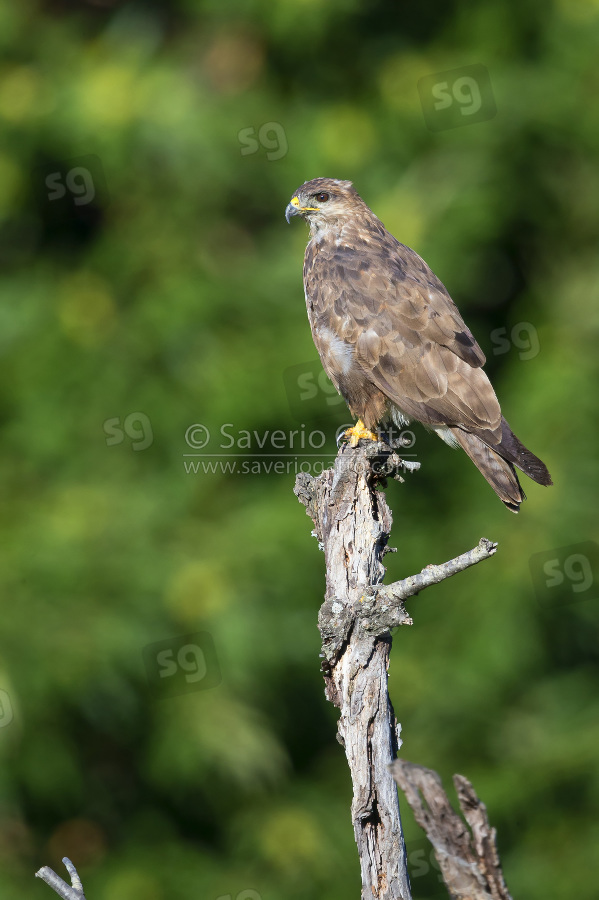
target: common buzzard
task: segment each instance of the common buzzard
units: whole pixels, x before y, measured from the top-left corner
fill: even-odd
[[[307,307],[313,338],[325,371],[358,421],[348,434],[354,447],[361,438],[378,439],[372,432],[381,423],[390,421],[400,427],[414,419],[437,433],[448,445],[462,447],[506,506],[516,513],[524,496],[514,466],[542,485],[553,484],[546,466],[518,440],[503,417],[496,395],[483,369],[484,355],[441,281],[415,252],[395,239],[360,197],[351,182],[319,177],[301,185],[286,208],[286,218],[300,214],[309,224],[311,237],[306,249],[303,274]]]

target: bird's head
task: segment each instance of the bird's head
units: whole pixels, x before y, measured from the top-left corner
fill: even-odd
[[[342,219],[346,219],[355,212],[356,203],[361,203],[360,198],[350,181],[345,181],[328,178],[316,178],[303,184],[294,194],[285,211],[286,220],[290,222],[291,217],[297,215],[301,216],[309,223],[312,233],[329,226]]]

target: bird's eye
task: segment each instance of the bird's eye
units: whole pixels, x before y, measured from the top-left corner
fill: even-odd
[[[318,201],[323,203],[329,200],[329,194],[325,192],[322,192],[315,195],[315,199]]]

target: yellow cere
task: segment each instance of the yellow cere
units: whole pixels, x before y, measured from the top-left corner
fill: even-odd
[[[318,211],[318,208],[312,207],[299,207],[299,198],[296,196],[291,199],[290,204],[302,211]]]

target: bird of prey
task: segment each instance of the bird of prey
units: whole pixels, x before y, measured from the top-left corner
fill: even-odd
[[[385,421],[402,427],[414,419],[438,434],[449,446],[461,446],[508,509],[517,513],[524,495],[516,473],[515,466],[541,485],[553,484],[545,464],[519,441],[502,415],[495,392],[482,367],[486,358],[442,283],[418,254],[394,238],[361,198],[350,181],[316,178],[301,185],[286,208],[287,221],[298,214],[310,225],[310,239],[306,249],[303,272],[306,301],[313,338],[327,375],[345,400],[357,424],[347,432],[353,447],[361,438],[379,440],[374,430]]]

